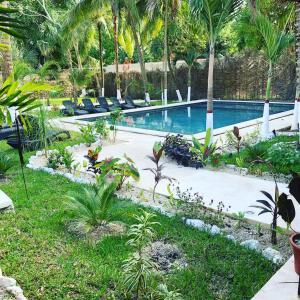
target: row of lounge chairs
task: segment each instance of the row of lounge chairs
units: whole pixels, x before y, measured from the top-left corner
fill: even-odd
[[[64,115],[83,115],[91,113],[101,113],[113,111],[117,109],[122,109],[122,110],[138,108],[145,107],[145,105],[141,105],[134,103],[131,97],[127,96],[124,99],[126,103],[122,103],[115,97],[111,97],[110,99],[113,104],[109,105],[105,97],[97,97],[98,104],[94,105],[90,98],[86,98],[82,100],[82,106],[78,106],[70,100],[63,101],[64,108],[62,111]]]
[[[41,131],[39,122],[37,117],[29,115],[27,118],[31,128],[27,128],[25,131],[19,118],[18,120],[20,125],[19,127],[20,131],[21,145],[23,149],[28,150],[36,150],[44,147],[43,146],[40,136]],[[6,126],[0,127],[0,141],[5,139],[8,145],[14,148],[18,148],[19,144],[17,133],[17,127],[15,122],[12,127]],[[51,128],[46,131],[47,144],[50,144],[58,140],[62,140],[69,139],[71,136],[69,132],[70,131]]]

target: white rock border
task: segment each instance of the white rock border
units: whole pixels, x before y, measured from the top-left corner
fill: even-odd
[[[12,295],[14,296],[16,300],[26,300],[28,299],[24,296],[23,291],[17,284],[16,280],[12,278],[8,277],[2,275],[2,272],[0,268],[0,299],[3,299],[6,294],[7,297],[7,294]]]
[[[257,252],[261,254],[266,258],[274,263],[279,265],[283,263],[283,257],[280,252],[274,249],[269,247],[263,250],[261,244],[256,240],[246,240],[242,242],[241,241],[240,245]],[[71,181],[81,184],[91,184],[92,180],[81,178],[70,173],[61,171],[46,167],[38,167],[33,164],[34,159],[45,154],[45,151],[37,151],[35,156],[30,157],[27,167],[34,170],[44,171],[52,175],[59,175],[63,176],[67,178]],[[231,235],[225,235],[219,227],[215,225],[206,224],[205,222],[199,219],[195,219],[183,218],[182,220],[184,224],[185,224],[201,231],[205,231],[213,235],[221,235],[235,243],[236,243],[235,237]],[[170,218],[175,216],[177,214],[165,210],[162,206],[158,205],[154,205],[150,203],[142,202],[132,199],[131,200],[132,202],[142,206],[146,208],[150,208]],[[229,168],[244,174],[244,175],[248,174],[248,169],[244,168],[239,168],[234,165],[229,165]],[[77,145],[66,147],[67,150],[76,150],[83,146],[84,144]]]

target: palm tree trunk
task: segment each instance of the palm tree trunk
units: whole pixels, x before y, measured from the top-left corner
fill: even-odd
[[[178,99],[179,102],[182,102],[182,97],[179,89],[177,83],[176,78],[175,71],[172,65],[171,61],[171,57],[169,49],[170,49],[168,46],[168,64],[171,76],[173,81],[175,85],[176,92]]]
[[[293,130],[298,130],[298,127],[300,127],[300,75],[300,2],[296,1],[296,17],[295,26],[296,46],[296,93],[295,100],[294,113],[293,122],[291,128]]]
[[[164,28],[164,104],[167,105],[168,99],[167,91],[168,87],[168,0],[165,0],[165,9]]]
[[[148,82],[146,69],[144,60],[144,56],[143,51],[137,31],[134,20],[133,19],[130,14],[130,19],[131,27],[133,35],[137,49],[139,62],[141,70],[141,73],[143,84],[145,96],[145,100],[148,104],[150,102],[150,98],[148,90]]]
[[[257,15],[257,5],[256,1],[258,0],[248,0],[248,4],[251,14],[252,21],[254,21]]]
[[[120,81],[119,68],[119,58],[118,39],[118,5],[117,1],[114,1],[113,6],[113,15],[114,33],[114,39],[115,57],[116,76],[117,98],[120,99],[121,99]]]
[[[209,61],[208,80],[207,99],[207,113],[206,126],[206,130],[211,129],[211,139],[210,143],[214,142],[213,141],[213,81],[214,69],[215,51],[214,44],[212,41],[210,44]]]
[[[78,67],[79,70],[83,70],[83,67],[81,57],[79,50],[79,48],[78,41],[77,41],[73,43],[74,47],[74,48],[76,56]]]
[[[269,103],[271,96],[271,87],[273,71],[273,65],[271,61],[269,63],[268,77],[266,91],[266,97],[264,106],[263,119],[261,131],[261,138],[263,139],[267,139],[269,136]]]
[[[99,96],[104,96],[105,92],[104,88],[105,84],[104,72],[103,63],[103,49],[102,32],[102,24],[101,22],[97,22],[98,35],[99,53],[99,58],[100,76],[100,81]],[[100,89],[101,87],[101,91]]]
[[[67,53],[67,59],[69,66],[71,74],[72,93],[73,99],[75,102],[77,98],[77,96],[76,88],[74,82],[74,81],[72,77],[73,71],[73,64],[71,51],[68,48]]]
[[[2,59],[2,76],[3,82],[7,79],[12,72],[13,70],[12,47],[11,49],[11,39],[9,35],[4,33],[3,32],[1,39],[1,43],[6,46],[4,50],[3,48],[1,51]],[[2,4],[3,7],[8,8],[9,4],[8,1],[4,1]]]
[[[188,66],[188,89],[187,102],[190,102],[191,100],[191,73],[192,67],[190,66]]]

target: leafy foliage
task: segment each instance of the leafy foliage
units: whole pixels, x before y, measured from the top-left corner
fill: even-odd
[[[3,153],[0,153],[0,179],[4,178],[6,173],[14,166],[15,162],[11,157]]]
[[[127,293],[134,291],[136,299],[140,299],[141,295],[146,295],[150,277],[153,271],[157,269],[156,264],[148,257],[142,252],[143,247],[150,243],[155,237],[155,232],[153,228],[154,224],[155,225],[159,223],[153,221],[154,215],[143,210],[141,216],[134,216],[138,223],[131,226],[128,232],[130,239],[127,244],[131,246],[136,250],[124,263],[123,268],[125,275],[124,286],[126,287]]]
[[[97,225],[104,224],[109,220],[109,210],[112,205],[114,201],[114,195],[116,188],[118,184],[117,180],[112,181],[110,182],[106,181],[104,177],[99,177],[96,184],[90,187],[83,189],[81,193],[74,193],[69,195],[66,205],[66,209],[71,212],[74,218],[76,227],[79,229],[86,231],[89,231],[97,226]]]
[[[80,131],[85,144],[87,144],[89,146],[96,141],[96,138],[94,132],[94,128],[93,124],[88,124],[84,126],[82,126],[80,127]]]
[[[134,161],[125,154],[124,157],[125,161],[120,160],[122,159],[116,158],[112,158],[106,159],[100,162],[95,164],[94,167],[96,170],[96,173],[98,169],[101,176],[104,176],[111,175],[118,178],[119,179],[119,183],[117,187],[118,190],[121,189],[127,179],[131,178],[136,181],[139,181],[140,177],[139,171],[135,165]]]
[[[161,180],[165,180],[172,181],[172,178],[169,177],[162,174],[162,171],[164,167],[164,165],[159,163],[164,152],[164,148],[162,144],[159,142],[155,142],[155,143],[152,150],[153,154],[152,156],[148,156],[149,159],[155,164],[155,168],[145,168],[144,170],[150,171],[154,176],[154,185],[152,197],[152,200],[155,201],[155,195],[156,189]]]
[[[214,165],[217,165],[219,160],[219,155],[215,154],[218,149],[216,144],[210,142],[211,140],[211,128],[208,128],[207,132],[205,137],[204,144],[201,144],[199,140],[197,138],[193,137],[192,139],[193,145],[190,150],[192,153],[196,154],[203,163],[203,164],[207,164],[210,163]]]

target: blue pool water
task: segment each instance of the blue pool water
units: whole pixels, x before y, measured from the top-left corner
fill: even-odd
[[[121,126],[146,129],[151,130],[168,132],[186,134],[194,134],[206,131],[205,130],[206,120],[206,102],[202,103],[192,104],[188,106],[183,106],[171,107],[167,109],[157,109],[149,111],[145,111],[130,113],[126,113],[123,119],[119,124]],[[214,103],[214,127],[219,128],[230,125],[262,117],[263,111],[263,103],[259,103],[219,101]],[[270,114],[275,114],[293,109],[293,104],[270,103]],[[89,118],[85,121],[94,121],[95,119]]]

